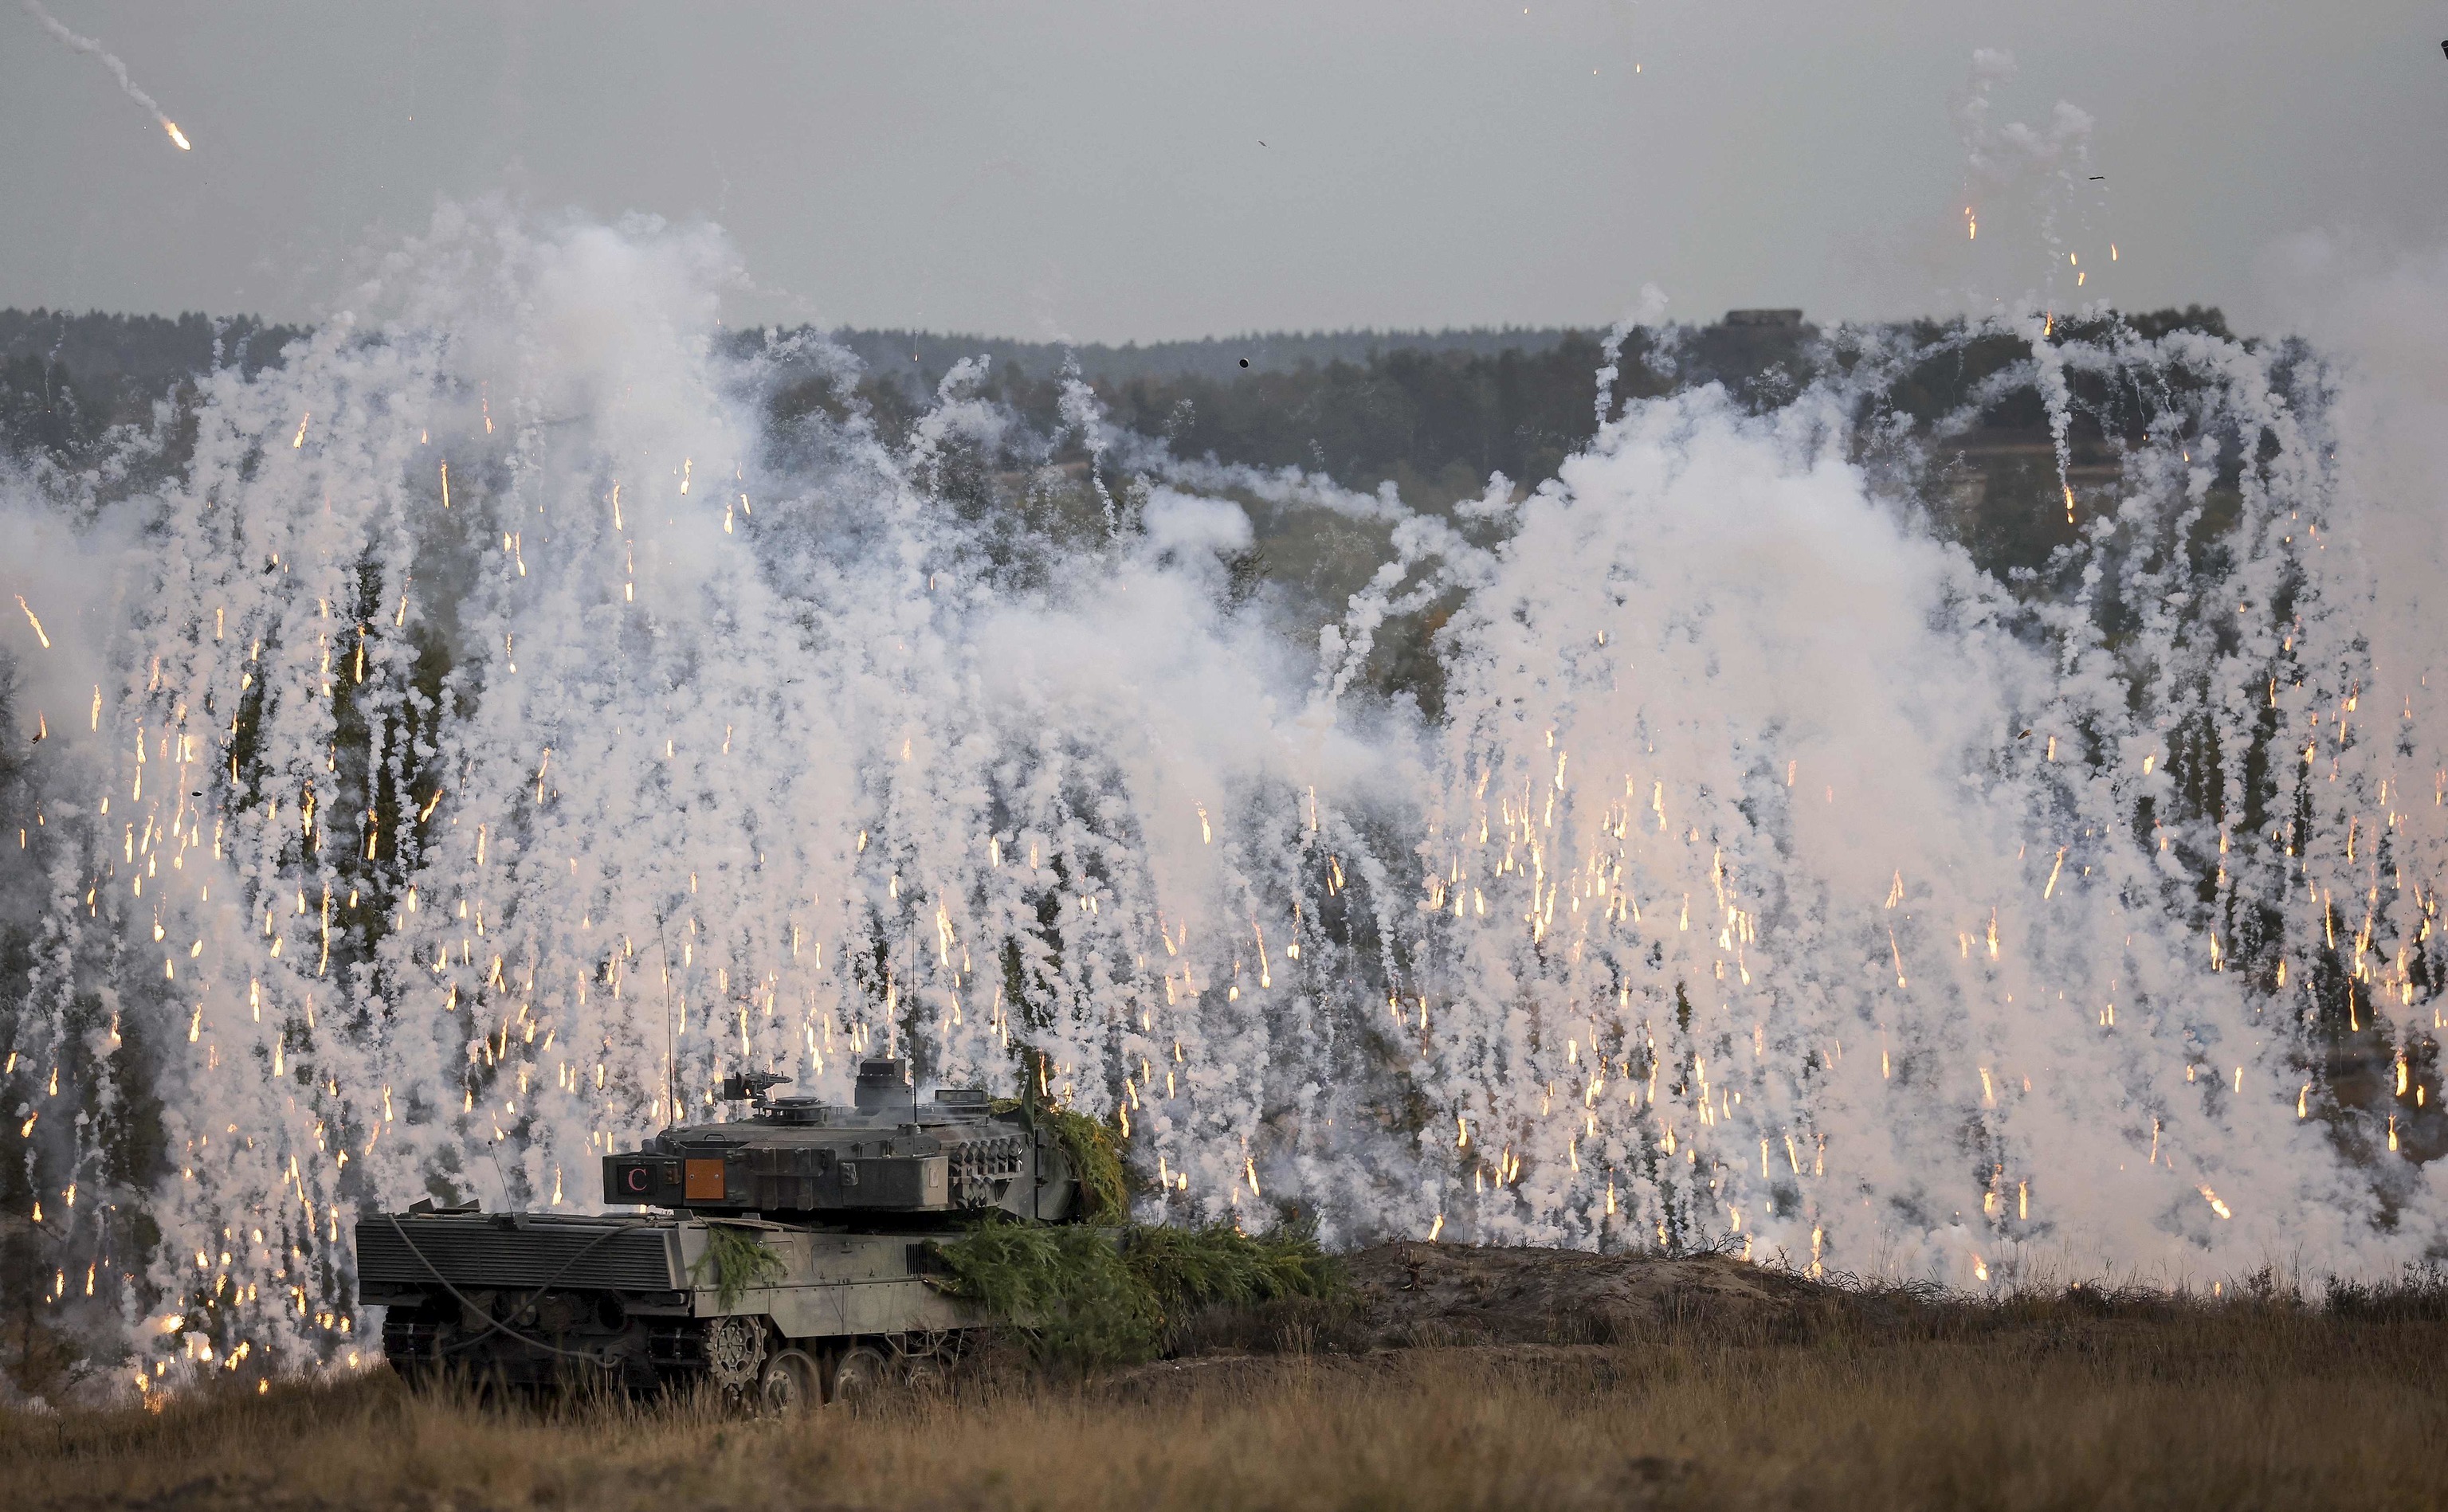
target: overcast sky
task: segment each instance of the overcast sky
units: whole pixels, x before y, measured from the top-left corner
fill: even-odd
[[[504,194],[541,212],[712,218],[734,235],[754,287],[726,301],[726,315],[1117,341],[1278,329],[1606,322],[1655,284],[1686,318],[1738,305],[1801,305],[1820,318],[1943,311],[2032,292],[2127,306],[2216,301],[2250,324],[2285,304],[2270,251],[2312,230],[2409,251],[2438,241],[2448,206],[2448,4],[1943,0],[1592,0],[1004,5],[277,4],[49,0],[61,22],[107,45],[195,143],[182,154],[99,63],[58,43],[12,0],[0,8],[0,304],[311,317],[338,306],[366,253],[423,225],[438,198]],[[1986,174],[1970,164],[1962,120],[1978,47],[2012,53],[2018,71],[1993,89]],[[2018,170],[2004,128],[2020,121],[2060,156]]]

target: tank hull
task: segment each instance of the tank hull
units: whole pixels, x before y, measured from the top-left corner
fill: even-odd
[[[385,1308],[384,1347],[392,1367],[412,1381],[447,1375],[526,1388],[589,1386],[640,1391],[708,1383],[728,1390],[755,1393],[775,1361],[792,1352],[821,1370],[863,1346],[903,1368],[950,1352],[964,1332],[990,1321],[981,1310],[929,1284],[926,1232],[856,1232],[751,1219],[707,1221],[671,1215],[572,1217],[467,1212],[411,1212],[367,1216],[355,1225],[360,1298]],[[718,1225],[733,1247],[749,1241],[770,1257],[755,1264],[755,1276],[726,1286],[713,1231]]]

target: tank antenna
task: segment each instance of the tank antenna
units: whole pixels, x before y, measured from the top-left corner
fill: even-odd
[[[667,944],[664,940],[664,917],[660,911],[657,915],[659,950],[661,958],[666,1025],[666,1068],[667,1127],[677,1127],[678,1121],[676,1054]]]
[[[496,1168],[497,1178],[503,1191],[505,1211],[515,1211],[516,1200],[507,1182],[506,1171],[499,1159],[499,1142],[497,1138],[488,1147],[488,1153]]]
[[[911,1035],[909,1046],[901,1048],[908,1068],[908,1087],[911,1131],[916,1132],[919,1121],[918,1087],[916,1083],[918,1038],[916,1026],[918,1017],[912,1007],[909,1025]],[[889,1026],[889,1031],[897,1031],[897,1026]],[[893,1049],[889,1041],[887,1049]]]

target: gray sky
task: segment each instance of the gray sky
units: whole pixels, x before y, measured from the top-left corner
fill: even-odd
[[[734,235],[754,282],[728,315],[1095,340],[1150,339],[1268,329],[1605,322],[1656,283],[1684,317],[1751,304],[1801,304],[1818,317],[1939,312],[2050,286],[2056,301],[2219,302],[2248,323],[2289,302],[2268,254],[2286,237],[2322,229],[2384,251],[2436,242],[2448,208],[2448,6],[2381,0],[2338,4],[1816,0],[1130,4],[624,5],[587,3],[323,5],[50,0],[63,23],[107,45],[196,144],[182,154],[96,60],[64,47],[13,3],[0,14],[0,304],[313,316],[333,307],[369,248],[423,226],[436,199],[501,193],[539,210],[715,218]],[[2039,174],[1975,174],[1958,126],[1978,47],[2011,51],[2019,71],[1996,88],[1990,129],[2026,121],[2045,137],[2059,99],[2094,119],[2076,193],[2052,199]]]

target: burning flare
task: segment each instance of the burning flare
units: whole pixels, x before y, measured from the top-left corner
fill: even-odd
[[[153,114],[174,144],[182,151],[191,150],[191,142],[147,93],[133,83],[125,65],[97,40],[74,32],[55,18],[36,0],[21,0],[24,9],[65,45],[96,57],[110,70],[125,94]]]

